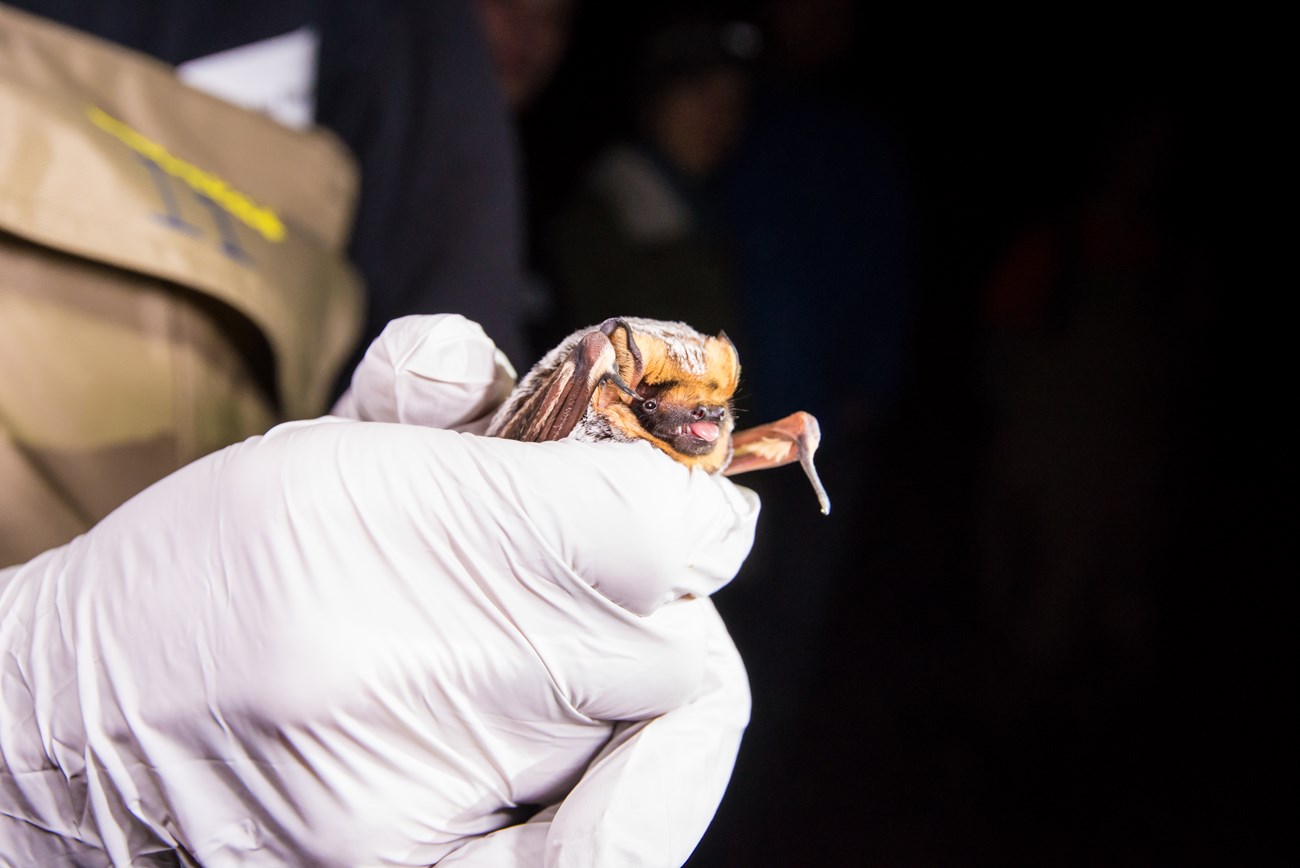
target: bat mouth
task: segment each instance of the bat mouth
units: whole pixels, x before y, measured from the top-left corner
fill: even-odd
[[[674,433],[680,436],[688,436],[711,443],[717,440],[720,435],[720,426],[714,421],[695,421],[678,427]]]
[[[675,425],[660,426],[651,433],[672,445],[674,449],[688,455],[698,456],[712,451],[721,435],[721,426],[715,421],[692,421]]]
[[[643,429],[680,455],[698,457],[713,453],[719,446],[725,432],[729,432],[731,419],[729,405],[700,403],[662,402],[660,395],[664,387],[642,385],[640,400],[630,405],[633,414]]]

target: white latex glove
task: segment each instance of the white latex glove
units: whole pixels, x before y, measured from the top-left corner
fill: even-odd
[[[366,421],[397,422],[483,434],[494,412],[512,390],[517,375],[504,354],[499,351],[478,324],[456,314],[411,315],[391,321],[369,348],[354,372],[350,386],[331,411],[333,415]]]
[[[748,692],[739,659],[707,595],[733,577],[751,544],[758,500],[725,479],[689,472],[647,445],[558,443],[525,444],[412,426],[327,420],[286,425],[190,465],[131,500],[87,534],[0,577],[0,864],[137,864],[150,854],[176,848],[203,865],[429,865],[674,865],[685,860],[717,807],[748,713]],[[520,805],[550,805],[529,823],[515,825]]]

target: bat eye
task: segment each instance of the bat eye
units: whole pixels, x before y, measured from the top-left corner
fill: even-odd
[[[657,400],[653,399],[647,399],[642,404],[642,410],[646,412],[654,412],[658,406]]]

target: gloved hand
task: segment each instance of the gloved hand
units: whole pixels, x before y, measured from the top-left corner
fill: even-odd
[[[332,410],[332,414],[363,421],[394,422],[483,434],[493,413],[512,390],[517,375],[504,354],[493,344],[478,324],[457,315],[411,315],[391,321],[369,348],[353,373],[351,384]]]
[[[144,491],[76,541],[0,574],[0,806],[0,864],[133,863],[174,848],[203,865],[670,865],[684,862],[712,816],[728,778],[750,705],[743,667],[707,595],[733,577],[751,544],[758,500],[725,479],[687,471],[645,444],[515,443],[413,425],[327,419],[285,425],[196,462]],[[445,379],[421,370],[426,387],[460,390],[437,424],[472,423],[497,377],[494,351],[478,399],[464,388],[475,365]],[[435,332],[479,360],[485,339],[472,324],[443,318]],[[413,353],[379,353],[400,382]],[[353,406],[377,407],[353,380]],[[529,805],[543,809],[523,823]]]

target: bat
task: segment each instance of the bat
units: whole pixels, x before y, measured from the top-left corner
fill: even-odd
[[[772,423],[736,432],[732,400],[739,382],[740,366],[736,349],[727,335],[707,336],[683,323],[620,316],[574,333],[545,355],[522,379],[491,421],[487,435],[532,442],[570,438],[587,442],[635,442],[645,440],[681,464],[711,473],[730,475],[799,462],[812,485],[824,514],[829,514],[830,502],[812,461],[821,437],[816,418],[801,411]]]

